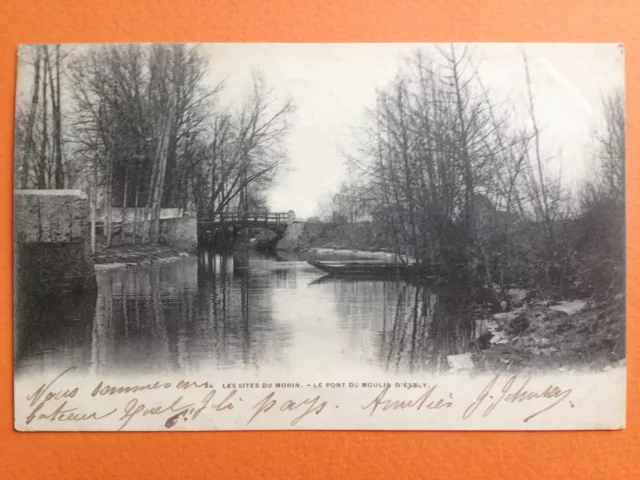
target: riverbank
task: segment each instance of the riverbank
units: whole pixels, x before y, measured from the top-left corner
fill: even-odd
[[[121,268],[131,266],[148,264],[158,262],[164,262],[176,260],[189,255],[187,252],[162,244],[144,244],[140,245],[124,244],[100,249],[94,254],[94,264],[96,269]]]
[[[389,241],[384,232],[378,231],[371,222],[361,222],[357,224],[337,224],[317,222],[293,222],[288,228],[284,236],[275,246],[279,250],[302,252],[317,249],[326,248],[340,250],[356,250],[376,252],[390,249]]]
[[[496,314],[478,322],[477,335],[474,351],[466,355],[472,361],[473,369],[477,371],[506,372],[541,371],[566,371],[590,369],[601,370],[624,365],[626,352],[625,327],[625,298],[622,293],[612,299],[598,302],[588,299],[557,302],[541,301],[525,303],[509,312]]]
[[[364,222],[355,225],[308,222],[295,222],[288,227],[284,236],[275,246],[275,251],[296,253],[307,259],[323,261],[342,260],[374,260],[382,262],[396,262],[400,260],[392,252],[389,246],[381,234],[375,232],[371,222]]]

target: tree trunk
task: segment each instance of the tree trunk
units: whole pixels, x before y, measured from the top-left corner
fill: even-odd
[[[90,231],[91,253],[95,255],[96,249],[96,197],[97,193],[94,185],[90,189]]]
[[[134,215],[132,233],[132,243],[136,245],[139,217],[139,188],[140,190],[139,183],[139,174],[137,170],[136,177],[135,195],[134,206]]]
[[[54,185],[56,189],[64,189],[64,175],[62,163],[61,134],[60,90],[60,71],[59,67],[60,59],[59,45],[56,45],[56,74],[54,77],[52,66],[48,54],[46,62],[49,74],[50,84],[50,91],[52,107],[53,135],[54,172]]]
[[[402,92],[403,86],[399,84],[398,91],[398,113],[401,144],[401,154],[404,166],[405,195],[408,201],[410,234],[414,260],[419,264],[423,263],[419,246],[413,197],[412,178],[409,162],[409,143],[406,125],[404,119],[405,112],[402,97]]]
[[[96,216],[98,197],[98,169],[97,158],[94,157],[93,162],[93,176],[92,185],[93,197],[92,201],[93,219],[93,223],[91,228],[92,232],[92,253],[95,253],[96,249]]]
[[[157,151],[156,159],[157,163],[157,174],[152,195],[152,239],[156,244],[159,240],[160,226],[160,221],[159,217],[161,205],[169,145],[170,136],[175,114],[175,100],[170,98],[165,118],[163,119],[160,140]]]
[[[23,156],[21,164],[22,165],[22,169],[20,177],[20,187],[25,190],[28,186],[30,166],[30,157],[33,146],[33,130],[36,117],[39,95],[40,74],[41,52],[41,47],[36,47],[36,58],[34,66],[34,83],[30,108],[28,116],[25,142]]]
[[[149,235],[149,227],[150,229],[149,220],[149,204],[147,203],[144,208],[143,215],[142,230],[142,234],[141,243],[146,244],[144,243],[148,243]]]
[[[551,223],[550,212],[546,180],[544,176],[541,156],[540,151],[540,133],[535,113],[533,94],[527,56],[523,54],[527,86],[527,94],[531,119],[533,128],[535,146],[536,168],[538,179],[532,178],[532,182],[538,186],[535,189],[535,198],[543,220],[543,228],[546,238],[546,261],[550,261],[555,250],[555,240]]]
[[[42,135],[40,151],[40,159],[38,169],[38,182],[37,189],[46,189],[47,187],[46,175],[47,159],[48,130],[47,93],[47,82],[48,58],[48,52],[45,45],[45,53],[43,73],[43,86],[42,90],[43,100],[42,131]]]
[[[126,240],[126,224],[127,202],[128,178],[128,170],[129,169],[125,168],[124,179],[124,187],[122,208],[121,211],[122,211],[121,216],[122,214],[121,223],[121,243],[124,244]]]
[[[105,198],[106,208],[105,228],[106,240],[106,245],[108,248],[111,244],[112,236],[112,177],[113,179],[112,173],[113,169],[112,162],[109,162],[108,166],[106,192]]]

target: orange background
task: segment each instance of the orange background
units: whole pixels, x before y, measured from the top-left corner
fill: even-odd
[[[131,478],[327,478],[346,477],[356,479],[391,478],[529,479],[638,479],[640,446],[640,391],[638,379],[640,328],[638,321],[638,232],[638,184],[640,169],[634,160],[639,150],[640,103],[637,91],[640,81],[640,4],[635,0],[497,0],[433,0],[429,1],[385,0],[325,0],[314,6],[312,1],[258,0],[57,0],[0,0],[0,193],[3,207],[0,211],[0,313],[0,413],[0,478]],[[247,41],[293,42],[522,41],[625,42],[627,55],[628,155],[628,346],[628,397],[627,430],[619,432],[479,433],[438,433],[354,432],[188,433],[22,434],[13,431],[11,266],[13,134],[16,50],[19,43],[105,42],[115,41]]]

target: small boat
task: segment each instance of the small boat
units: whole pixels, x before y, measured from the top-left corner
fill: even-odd
[[[372,261],[370,262],[363,261],[351,262],[308,261],[309,264],[324,271],[330,275],[345,277],[388,278],[436,279],[440,277],[433,270],[429,271],[428,269],[411,264],[388,263]]]

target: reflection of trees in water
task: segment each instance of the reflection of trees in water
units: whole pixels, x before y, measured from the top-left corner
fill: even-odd
[[[18,303],[15,320],[15,369],[17,374],[29,372],[44,372],[48,370],[75,365],[82,371],[89,365],[91,356],[91,333],[96,304],[96,292],[66,296],[61,298],[38,301],[30,299]]]
[[[224,320],[228,315],[231,297],[231,280],[233,276],[233,265],[229,260],[229,256],[215,256],[206,251],[199,256],[198,271],[198,282],[199,288],[196,300],[196,310],[202,315],[205,311],[204,320],[200,326],[203,340],[217,357],[218,364],[229,364],[229,344],[223,340],[227,337],[227,324]]]
[[[381,326],[389,324],[389,319],[394,317],[398,296],[402,288],[402,282],[343,280],[336,279],[331,284],[341,318],[346,320],[343,327],[348,334],[349,347],[360,352],[371,351],[371,346],[376,343]],[[379,362],[379,358],[373,361]]]
[[[188,372],[197,370],[205,365],[216,365],[221,368],[239,365],[255,368],[259,359],[267,355],[273,356],[277,345],[270,338],[277,334],[271,316],[271,292],[270,275],[253,272],[243,258],[202,252],[197,258],[188,258],[177,262],[137,269],[103,272],[99,281],[99,294],[92,346],[92,364],[96,371],[135,369]]]
[[[184,350],[182,334],[185,326],[192,322],[193,315],[189,305],[193,300],[195,289],[196,262],[186,260],[174,264],[158,265],[147,268],[104,272],[99,277],[99,294],[93,330],[92,353],[92,366],[95,372],[114,371],[138,368],[156,371],[168,371],[182,368],[180,354]]]
[[[55,369],[73,364],[88,365],[98,374],[128,370],[194,372],[204,367],[225,368],[240,366],[254,369],[267,362],[273,365],[283,362],[297,325],[274,321],[273,308],[288,305],[274,300],[274,296],[297,294],[291,291],[297,284],[296,270],[278,262],[203,252],[197,257],[189,257],[176,262],[130,269],[105,271],[98,273],[98,297],[91,302],[68,303],[20,315],[33,319],[28,328],[23,329],[17,349],[16,368]],[[337,342],[347,335],[349,356],[371,361],[391,371],[406,370],[414,372],[446,368],[446,355],[463,352],[471,336],[473,323],[463,303],[465,295],[442,291],[436,294],[429,289],[399,282],[335,281],[320,285],[316,298],[335,298],[340,328],[335,333]],[[333,335],[334,322],[326,322],[327,333]],[[313,308],[313,304],[303,304],[291,308]]]
[[[384,325],[381,334],[381,344],[380,359],[385,369],[391,371],[406,370],[410,372],[425,371],[443,371],[447,369],[446,356],[465,352],[473,336],[474,322],[464,294],[445,291],[436,292],[426,287],[405,285],[398,294],[392,324]]]
[[[281,289],[288,289],[295,290],[297,287],[297,273],[295,269],[283,268],[275,268],[270,273],[271,279],[275,287]]]
[[[281,333],[274,323],[272,315],[272,295],[274,275],[270,269],[260,269],[260,261],[238,253],[232,256],[202,252],[199,258],[197,310],[201,317],[201,324],[206,326],[207,330],[202,336],[202,341],[208,343],[207,348],[209,354],[220,367],[241,364],[250,368],[259,368],[260,359],[267,357],[271,360],[282,353],[276,340]]]
[[[473,335],[474,322],[464,293],[442,290],[437,292],[425,286],[389,281],[336,281],[333,286],[341,317],[346,319],[344,327],[348,333],[350,348],[360,351],[367,351],[373,343],[377,351],[373,359],[387,370],[395,372],[442,371],[447,369],[446,356],[465,352]]]

